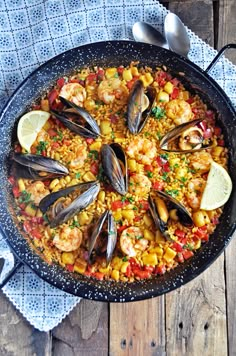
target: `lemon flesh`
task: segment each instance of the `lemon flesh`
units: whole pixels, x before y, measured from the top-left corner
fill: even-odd
[[[49,118],[50,117],[50,113],[40,110],[35,110],[27,113],[20,118],[17,128],[17,134],[18,140],[20,144],[25,150],[29,152],[32,145],[35,141],[37,137],[37,135],[44,125]]]
[[[232,191],[232,182],[230,177],[228,173],[222,166],[217,163],[213,161],[209,172],[206,185],[201,200],[200,209],[207,210],[211,210],[216,209],[220,207],[225,204],[228,200]]]

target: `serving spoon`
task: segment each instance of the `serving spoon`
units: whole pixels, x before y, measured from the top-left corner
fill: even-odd
[[[169,47],[166,40],[162,34],[152,26],[150,24],[143,22],[136,22],[133,26],[132,31],[134,39],[138,42],[142,42],[159,46],[164,48],[169,49]]]
[[[166,39],[170,49],[174,52],[185,57],[187,57],[190,49],[190,41],[186,28],[178,16],[173,13],[169,13],[165,18],[164,23],[164,31]]]

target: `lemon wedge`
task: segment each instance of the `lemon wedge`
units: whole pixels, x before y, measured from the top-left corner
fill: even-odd
[[[228,173],[222,166],[217,163],[213,161],[209,172],[206,184],[201,200],[200,209],[207,210],[211,210],[216,209],[220,207],[226,203],[230,196],[232,189],[232,182],[230,177]]]
[[[49,118],[50,117],[50,113],[40,110],[35,110],[27,113],[20,118],[17,129],[17,136],[20,144],[25,150],[29,152],[32,145],[36,139],[37,135],[44,125]]]

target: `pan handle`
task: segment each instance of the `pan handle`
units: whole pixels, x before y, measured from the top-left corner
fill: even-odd
[[[2,289],[5,285],[16,272],[23,264],[18,260],[16,258],[10,251],[8,252],[7,253],[0,257],[0,289]]]
[[[226,50],[234,48],[235,50],[236,48],[236,44],[228,44],[223,47],[222,48],[218,53],[211,63],[210,64],[206,69],[205,72],[208,73],[211,71],[221,57]]]

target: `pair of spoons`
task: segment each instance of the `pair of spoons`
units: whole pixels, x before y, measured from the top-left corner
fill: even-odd
[[[164,26],[165,37],[157,30],[152,26],[147,23],[143,22],[136,22],[133,26],[132,30],[135,41],[148,43],[152,44],[172,50],[172,51],[185,57],[187,57],[188,53],[190,49],[190,41],[186,29],[184,25],[178,16],[172,13],[170,13],[165,17]]]

